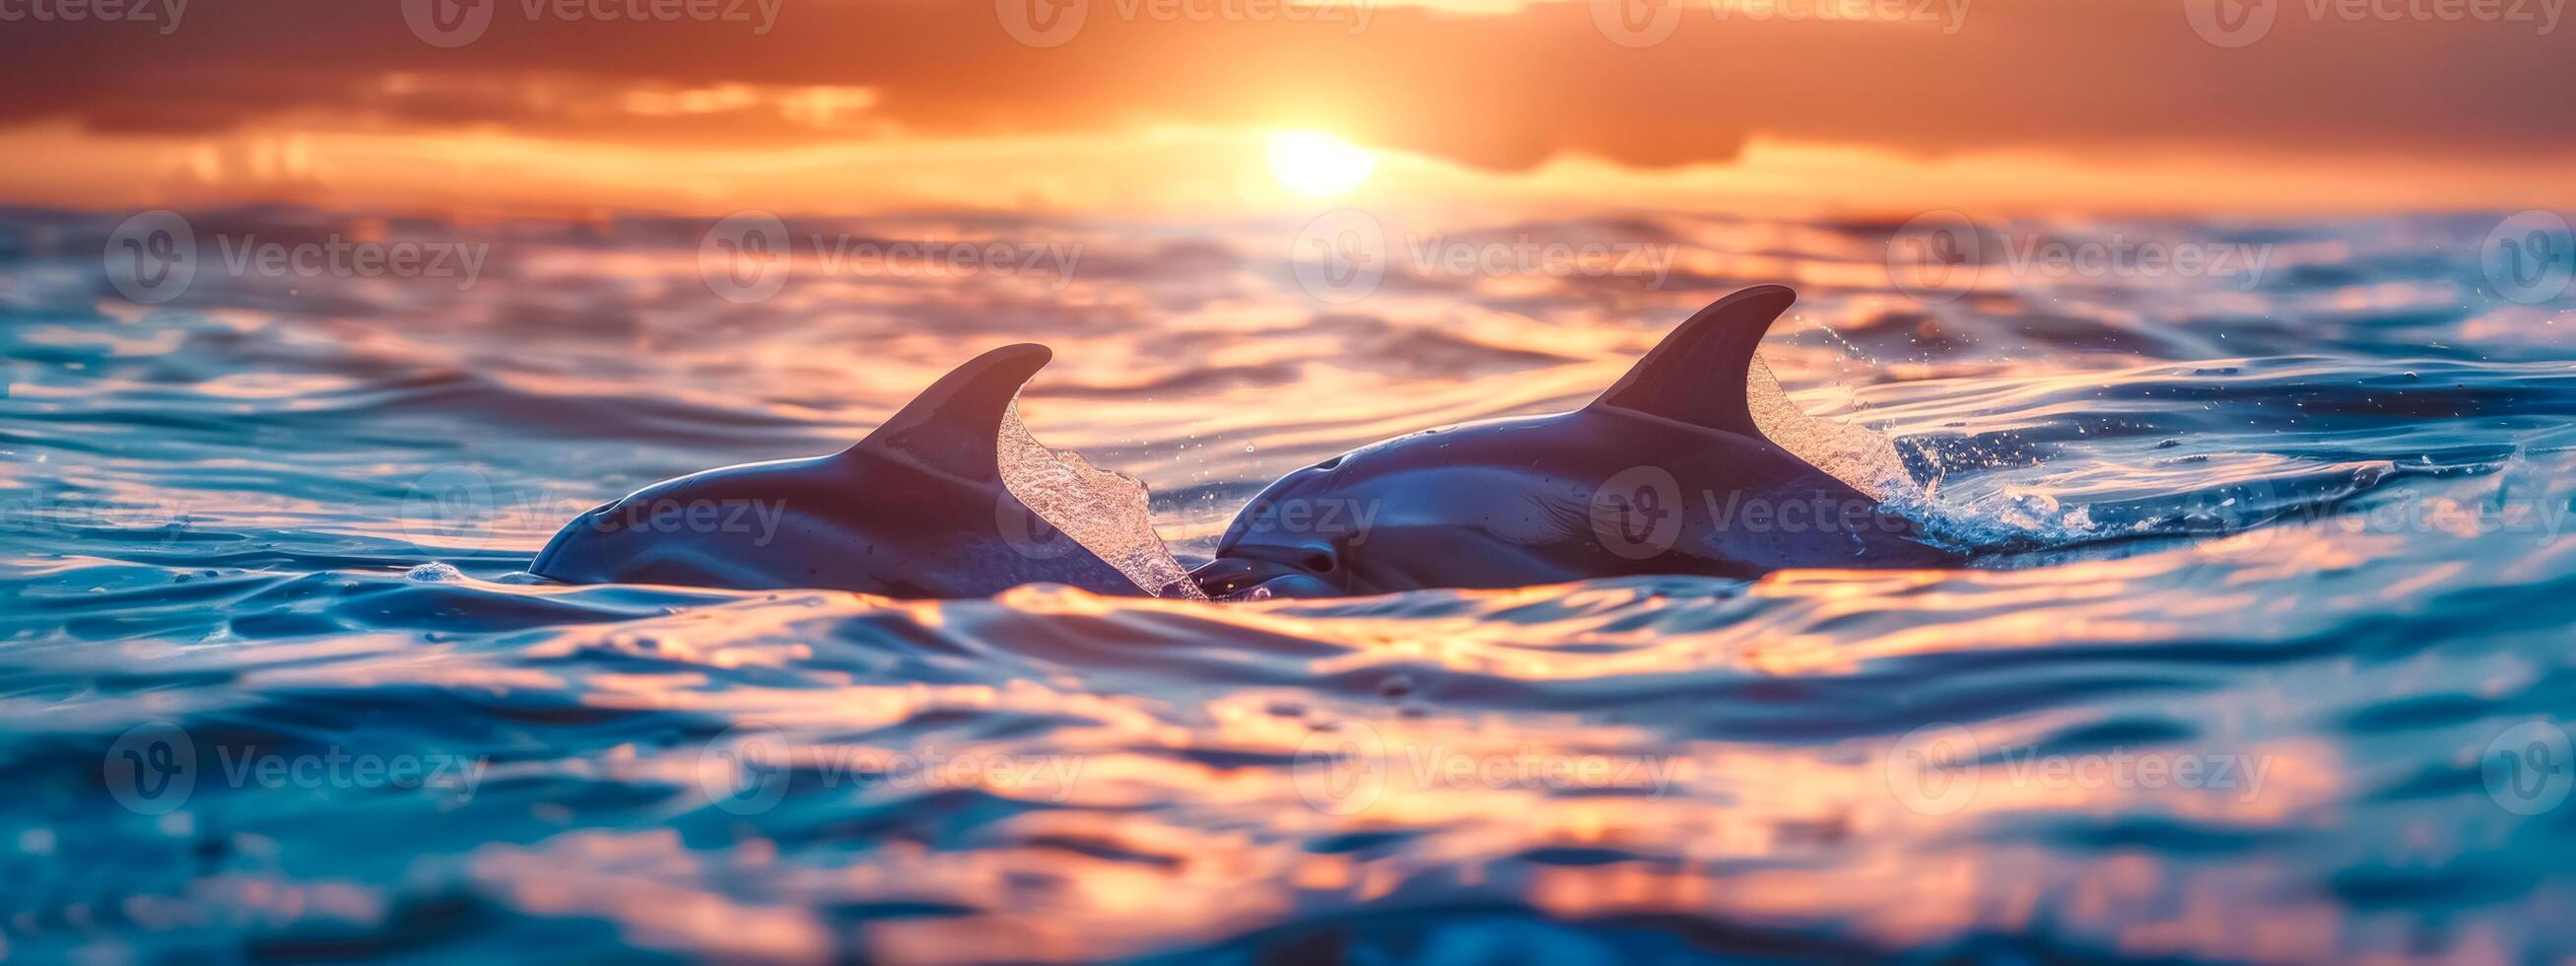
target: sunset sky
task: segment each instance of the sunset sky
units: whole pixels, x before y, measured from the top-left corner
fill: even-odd
[[[1177,217],[1292,209],[1324,199],[1433,205],[1599,205],[1855,215],[1950,207],[2178,211],[2326,211],[2554,207],[2576,204],[2575,27],[2558,23],[2564,0],[1791,0],[1399,3],[1214,0],[143,0],[111,21],[72,0],[0,2],[0,50],[17,82],[0,92],[0,202],[98,208],[261,201],[493,214],[768,209],[790,214],[971,207]]]

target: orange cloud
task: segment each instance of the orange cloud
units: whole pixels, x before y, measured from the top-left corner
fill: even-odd
[[[1356,0],[1293,4],[1260,0],[875,0],[408,0],[400,5],[278,0],[262,4],[190,5],[173,29],[129,22],[23,23],[0,35],[13,84],[0,89],[0,132],[54,131],[54,152],[114,154],[119,146],[287,132],[327,140],[473,137],[600,144],[624,150],[812,152],[1034,138],[1144,143],[1157,132],[1316,129],[1469,171],[1530,175],[1582,158],[1644,171],[1739,166],[1754,143],[1826,146],[1893,159],[1888,170],[1998,154],[2136,171],[2176,156],[2223,177],[2225,163],[2379,174],[2346,192],[2356,204],[2384,203],[2391,171],[2468,172],[2478,192],[2398,191],[2398,196],[2485,202],[2517,193],[2516,168],[2529,172],[2529,205],[2565,200],[2564,157],[2576,131],[2557,121],[2556,95],[2576,85],[2576,55],[2539,0],[2529,21],[2410,19],[2270,0],[2273,19],[2249,42],[2208,17],[2243,0],[2084,4],[2043,0],[1627,0],[1383,7]],[[0,168],[0,193],[41,182],[25,162]],[[1035,171],[1004,190],[1044,189]]]

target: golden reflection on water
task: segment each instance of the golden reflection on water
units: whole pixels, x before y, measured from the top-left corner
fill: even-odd
[[[1304,687],[1121,695],[1042,684],[880,684],[807,666],[794,687],[711,686],[709,673],[811,665],[816,628],[851,617],[913,621],[927,632],[998,640],[1035,618],[1187,623],[1321,643],[1298,660],[1313,680],[1397,667],[1556,683],[1697,672],[1795,677],[1844,674],[1882,657],[2037,646],[2033,608],[2054,615],[2056,633],[2116,644],[2165,634],[2140,616],[2067,620],[2067,608],[2101,610],[2152,579],[2162,564],[2136,558],[2090,562],[2088,578],[2045,583],[2028,574],[1799,574],[1757,584],[1751,593],[1777,609],[1756,616],[1809,623],[1883,607],[1945,611],[1944,634],[1903,627],[1833,648],[1732,625],[1675,639],[1587,630],[1580,615],[1548,631],[1561,641],[1625,641],[1607,651],[1529,649],[1499,622],[1303,621],[1271,609],[1106,600],[1060,589],[1016,591],[997,603],[894,603],[851,595],[810,595],[566,635],[529,653],[544,661],[602,649],[670,663],[670,669],[586,676],[584,704],[686,711],[799,737],[788,761],[810,772],[928,751],[853,737],[966,710],[1053,718],[1045,750],[1072,770],[1068,783],[990,770],[953,789],[906,786],[896,771],[850,789],[849,812],[968,790],[1025,807],[974,830],[971,851],[926,847],[897,833],[823,865],[787,864],[746,824],[728,849],[686,845],[673,829],[568,832],[534,845],[486,845],[469,860],[476,879],[525,912],[605,918],[638,945],[758,958],[817,958],[861,944],[890,960],[1089,959],[1218,940],[1292,915],[1385,900],[1422,875],[1568,919],[1673,913],[1788,929],[1832,923],[1848,939],[1892,945],[1940,942],[1967,932],[2048,927],[2109,938],[2122,953],[2306,960],[2332,955],[2344,913],[2321,899],[2282,899],[2283,871],[2260,862],[2198,867],[2116,850],[2077,856],[2018,840],[1962,841],[2031,820],[2142,814],[2221,829],[2329,825],[2350,791],[2336,746],[2304,739],[2207,742],[2264,764],[2259,790],[2113,785],[2031,771],[2014,756],[2083,719],[2069,711],[2007,718],[1969,732],[1994,757],[1973,769],[1971,800],[1927,807],[1902,793],[1900,748],[1876,738],[1787,745],[1763,741],[1676,740],[1669,730],[1530,711],[1478,712],[1472,700],[1339,709]],[[694,748],[622,747],[583,766],[620,781],[674,788],[675,805],[730,772]],[[998,760],[1028,753],[1014,738],[942,740],[937,753]],[[1354,833],[1400,836],[1400,851],[1309,852],[1307,842]],[[1595,588],[1554,599],[1573,613],[1634,603],[1640,588]],[[1571,788],[1546,785],[1544,762],[1607,762],[1604,772]],[[1526,589],[1465,595],[1479,614],[1531,605],[1548,595]],[[839,924],[814,912],[838,906],[943,909]],[[450,686],[475,688],[478,676],[434,661],[398,666]],[[1078,633],[1023,645],[1036,656],[1079,639]]]
[[[1779,926],[1834,922],[1884,944],[1934,943],[1969,930],[2027,928],[2042,907],[2055,927],[2114,935],[2123,952],[2297,960],[2330,953],[2340,914],[2321,903],[2247,905],[2226,898],[2285,885],[2264,865],[2202,870],[2117,851],[2083,861],[2007,843],[1962,850],[1944,837],[1973,819],[2142,807],[2194,820],[2260,827],[2328,804],[2343,792],[2317,747],[2279,746],[2250,749],[2277,761],[2266,794],[2250,802],[2200,792],[2017,788],[1990,775],[1965,813],[1918,815],[1888,794],[1883,762],[1741,744],[1685,748],[1678,788],[1662,796],[1568,797],[1518,789],[1391,782],[1369,806],[1339,816],[1318,808],[1276,771],[1186,764],[1139,753],[1106,753],[1083,761],[1085,791],[1070,803],[1106,810],[1025,812],[983,829],[971,854],[927,849],[896,839],[855,855],[841,868],[778,868],[758,838],[717,852],[682,847],[674,831],[567,833],[536,847],[488,846],[473,858],[477,873],[527,911],[605,916],[641,945],[806,959],[834,948],[830,928],[800,909],[759,905],[743,896],[743,876],[757,872],[780,890],[842,903],[955,905],[956,912],[868,923],[864,941],[897,959],[1088,958],[1224,937],[1296,909],[1344,906],[1385,898],[1422,871],[1455,863],[1462,888],[1513,898],[1563,918],[1674,912]],[[1460,754],[1528,754],[1511,732],[1436,721],[1383,726],[1392,753],[1435,746]],[[1335,829],[1416,836],[1397,856],[1306,853],[1293,836]],[[1662,856],[1573,865],[1498,860],[1566,847]],[[1285,743],[1300,730],[1236,724],[1199,739],[1238,748]],[[1187,802],[1188,825],[1122,809],[1121,802]],[[1209,832],[1209,818],[1231,811],[1261,832]],[[1090,789],[1151,786],[1134,797]]]
[[[512,831],[462,856],[476,893],[516,912],[603,923],[633,943],[679,953],[764,959],[1102,959],[1431,905],[1524,905],[1560,919],[1666,914],[1892,947],[2008,930],[2134,955],[2320,962],[2376,947],[2392,958],[2500,958],[2530,938],[2465,924],[2446,950],[2338,900],[2329,876],[2370,859],[2300,850],[2349,837],[2430,861],[2489,846],[2475,822],[2358,820],[2418,771],[2474,789],[2477,741],[2420,727],[2446,759],[2381,758],[2337,730],[2369,708],[2387,665],[2425,690],[2540,706],[2558,669],[2540,648],[2451,681],[2435,658],[2283,657],[2454,605],[2446,596],[2562,577],[2572,544],[2520,533],[2504,554],[2474,516],[2501,488],[2467,475],[2379,499],[2452,512],[2397,530],[2308,520],[1947,571],[1788,571],[1750,582],[1642,581],[1219,607],[1024,587],[988,601],[909,602],[830,592],[743,594],[405,577],[393,550],[503,569],[579,510],[672,471],[843,447],[974,349],[1040,337],[1058,353],[1024,398],[1035,436],[1196,500],[1159,507],[1164,535],[1201,552],[1250,486],[1347,447],[1445,422],[1579,405],[1707,296],[1709,283],[1611,291],[1576,279],[1408,278],[1354,310],[1251,284],[1273,265],[1226,254],[1200,278],[932,281],[803,276],[769,304],[710,309],[690,252],[565,251],[465,296],[385,308],[406,323],[246,311],[210,315],[199,339],[259,338],[257,363],[194,382],[222,423],[153,439],[158,468],[103,458],[7,462],[0,480],[71,487],[122,514],[50,551],[13,562],[71,637],[12,642],[29,693],[0,697],[0,715],[66,732],[168,717],[312,734],[305,699],[409,705],[434,743],[449,716],[485,726],[499,755],[474,827]],[[1680,271],[1803,280],[1811,294],[1763,350],[1807,411],[1851,416],[1962,455],[1942,495],[2047,524],[2084,509],[2239,484],[2389,469],[2398,454],[2275,456],[2258,443],[2294,418],[2181,393],[2304,394],[2356,373],[2321,359],[2171,361],[2237,352],[2131,301],[2062,299],[2031,278],[1939,313],[1886,293],[1882,255],[1844,231],[1676,218]],[[224,875],[186,903],[132,909],[137,921],[195,917],[228,902],[258,915],[384,918],[390,889]],[[121,373],[78,387],[14,385],[11,396],[73,441],[166,410],[170,384]],[[2218,755],[2262,764],[2260,788],[2127,784],[2047,771],[2047,764]],[[462,467],[483,475],[492,503],[466,527],[423,534],[386,511],[412,481]],[[224,548],[223,593],[124,612],[174,585],[119,556],[185,560],[189,537]],[[120,360],[178,352],[172,335],[136,318],[24,340]],[[798,797],[749,817],[708,801],[770,739]],[[1921,794],[1922,729],[1967,739],[1960,800]],[[2395,286],[2331,296],[2347,312],[2418,305],[2434,294]],[[63,699],[64,680],[128,680],[140,666],[178,677]],[[906,757],[1016,763],[928,781]],[[2261,314],[2275,296],[2218,291],[2193,306]],[[1210,228],[1237,252],[1274,252],[1279,232]],[[294,542],[320,572],[280,574],[264,543]],[[2539,461],[2528,497],[2563,498],[2564,462]],[[1103,260],[1135,244],[1104,228],[1077,231]],[[2100,348],[2170,337],[2169,355]],[[2498,331],[2534,320],[2506,311],[2470,324]],[[2031,344],[2070,329],[2097,343]]]

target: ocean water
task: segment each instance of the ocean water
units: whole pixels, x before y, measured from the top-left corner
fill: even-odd
[[[1601,962],[1689,958],[2544,961],[2576,956],[2576,807],[2568,804],[2576,610],[2576,307],[2554,267],[2498,264],[2499,213],[2325,221],[2038,219],[1977,225],[1970,257],[1891,265],[1899,226],[1623,212],[1396,227],[1378,215],[1187,223],[938,215],[786,222],[791,256],[742,264],[692,219],[452,222],[261,207],[188,213],[184,278],[116,252],[139,237],[122,212],[0,214],[0,769],[0,940],[23,959],[559,956],[894,961],[1285,959]],[[842,448],[950,366],[991,345],[1040,340],[1057,352],[1020,401],[1035,438],[1150,485],[1155,526],[1189,564],[1269,479],[1358,444],[1451,421],[1579,406],[1688,312],[1738,286],[1776,280],[1803,292],[1763,350],[1799,410],[1890,439],[1941,532],[1981,553],[1954,571],[1782,571],[1760,580],[1626,579],[1508,590],[1215,604],[1024,587],[984,601],[546,584],[521,572],[556,526],[594,504],[683,471]],[[366,250],[417,255],[411,270],[364,269]]]

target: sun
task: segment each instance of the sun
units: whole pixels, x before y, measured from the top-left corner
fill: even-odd
[[[1340,195],[1357,187],[1370,175],[1378,159],[1373,153],[1327,133],[1307,131],[1281,131],[1271,135],[1268,142],[1269,160],[1274,177],[1284,186],[1303,195],[1320,198]]]

